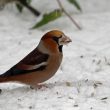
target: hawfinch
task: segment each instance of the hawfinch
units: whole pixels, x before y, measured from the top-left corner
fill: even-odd
[[[53,76],[57,71],[62,61],[63,55],[62,48],[63,50],[63,45],[68,44],[72,40],[68,37],[62,32],[58,30],[53,30],[49,32],[48,32],[41,38],[40,42],[36,48],[19,62],[7,71],[4,73],[0,75],[0,81],[1,83],[10,82],[17,82],[29,85],[33,87],[38,85],[38,84],[43,82],[47,80]]]

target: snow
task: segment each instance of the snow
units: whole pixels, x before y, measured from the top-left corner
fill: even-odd
[[[62,64],[56,75],[49,80],[44,83],[47,87],[44,87],[40,89],[30,89],[29,86],[14,83],[0,84],[0,89],[2,89],[0,96],[0,110],[60,110],[109,110],[110,108],[110,48],[110,14],[109,10],[110,0],[78,0],[82,7],[83,11],[84,12],[80,13],[71,5],[71,6],[64,0],[63,1],[64,5],[82,27],[82,30],[78,30],[65,15],[61,18],[38,29],[33,30],[29,29],[41,18],[36,19],[36,17],[31,14],[28,10],[24,10],[23,14],[18,13],[13,4],[9,4],[4,10],[0,11],[0,56],[1,54],[0,61],[0,73],[3,73],[15,64],[36,47],[42,35],[46,32],[53,29],[59,29],[63,31],[66,35],[70,36],[73,42],[67,46],[64,47],[64,56]],[[43,12],[47,12],[51,9],[58,7],[55,0],[51,1],[45,0],[41,5],[40,0],[33,0],[34,7],[36,2],[39,10]],[[52,4],[47,7],[43,7],[46,5],[47,6],[49,2]]]

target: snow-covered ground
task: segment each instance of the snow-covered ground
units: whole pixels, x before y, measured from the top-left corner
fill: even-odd
[[[70,36],[73,42],[69,45],[64,48],[64,58],[61,66],[56,75],[46,82],[47,88],[43,88],[35,90],[31,89],[27,86],[18,84],[11,83],[5,84],[0,84],[0,89],[2,89],[2,93],[0,95],[0,110],[60,110],[110,110],[110,10],[110,0],[78,0],[81,5],[83,9],[83,13],[79,13],[74,7],[63,0],[64,5],[82,27],[82,30],[77,30],[76,28],[66,16],[63,17],[41,28],[34,30],[28,29],[31,28],[39,18],[37,20],[28,10],[24,10],[23,14],[19,14],[16,10],[12,10],[15,8],[14,5],[8,5],[4,10],[0,11],[0,69],[0,73],[3,73],[15,64],[20,60],[28,53],[36,47],[42,35],[46,32],[53,29],[59,29],[63,31],[66,35]],[[41,0],[34,0],[33,4],[35,7],[35,2],[40,11],[44,12],[54,8],[58,7],[55,0],[44,0],[41,5]],[[48,3],[51,4],[47,8]]]

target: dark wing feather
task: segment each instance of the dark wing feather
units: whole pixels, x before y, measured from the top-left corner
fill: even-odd
[[[34,65],[39,64],[43,62],[47,61],[47,60],[49,56],[48,54],[45,54],[41,52],[36,48],[35,50],[34,50],[29,54],[22,60],[18,63],[21,63],[29,65]]]
[[[8,71],[1,75],[0,76],[5,77],[17,75],[25,74],[36,71],[40,71],[46,68],[46,65],[41,65],[37,68],[32,69],[28,69],[34,67],[36,65],[38,65],[42,63],[47,61],[49,56],[48,54],[45,54],[41,52],[37,49],[34,50],[20,61],[20,62],[8,70]]]

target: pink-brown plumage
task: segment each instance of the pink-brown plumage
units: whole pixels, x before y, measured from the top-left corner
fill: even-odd
[[[63,55],[62,49],[63,45],[68,44],[72,40],[68,37],[62,32],[58,30],[54,30],[49,32],[48,32],[42,37],[40,42],[36,48],[19,62],[14,66],[8,70],[8,71],[1,75],[0,76],[0,82],[4,83],[7,82],[18,82],[26,84],[33,86],[37,86],[36,85],[45,81],[52,77],[57,71],[62,61]]]

